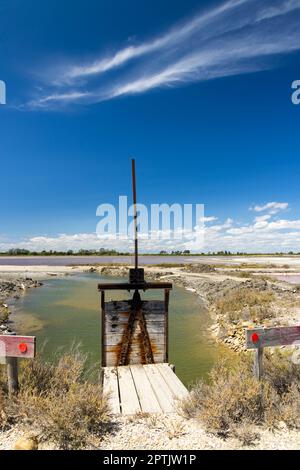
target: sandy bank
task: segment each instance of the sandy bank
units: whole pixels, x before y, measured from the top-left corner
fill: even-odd
[[[88,267],[84,266],[62,266],[40,265],[31,266],[27,265],[0,265],[0,278],[13,278],[20,275],[28,277],[32,277],[40,279],[50,278],[54,276],[73,274],[86,271]]]
[[[241,270],[231,269],[217,269],[207,266],[189,267],[161,267],[153,266],[145,268],[145,275],[147,280],[168,280],[201,297],[205,302],[214,320],[214,324],[211,331],[217,341],[223,342],[236,351],[240,351],[244,340],[244,328],[254,323],[243,318],[230,322],[216,311],[216,302],[230,293],[235,292],[242,288],[259,292],[271,292],[274,296],[274,300],[271,306],[276,313],[275,317],[266,320],[265,325],[295,323],[300,321],[300,294],[294,285],[274,279],[265,278],[253,270],[245,273]],[[242,448],[240,442],[234,439],[225,440],[207,433],[197,421],[183,419],[179,414],[164,416],[137,416],[130,418],[116,418],[117,425],[115,434],[106,437],[99,445],[99,449],[236,449]],[[93,272],[105,275],[128,277],[128,266],[116,266],[96,265],[89,266],[0,266],[0,285],[7,286],[9,282],[10,288],[4,292],[2,302],[5,297],[14,293],[18,296],[18,289],[25,290],[34,287],[36,281],[47,279],[54,277],[67,276],[85,272]],[[299,432],[282,428],[274,433],[258,428],[259,439],[253,448],[262,449],[300,449]],[[0,433],[0,449],[12,449],[22,432],[17,426],[6,432]],[[48,443],[41,443],[40,448],[54,448]],[[278,266],[275,271],[278,275]],[[143,438],[141,443],[141,434]]]

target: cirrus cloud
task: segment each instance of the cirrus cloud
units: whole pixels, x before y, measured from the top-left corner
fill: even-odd
[[[76,63],[65,63],[59,66],[44,67],[44,80],[39,84],[37,94],[23,106],[27,109],[52,109],[63,108],[72,104],[92,104],[124,96],[145,93],[156,88],[180,86],[187,83],[204,81],[228,76],[248,73],[267,69],[273,66],[274,55],[283,55],[300,50],[300,0],[232,0],[228,0],[207,11],[201,11],[193,17],[181,22],[158,35],[130,46],[124,46],[110,54],[101,54],[90,62],[83,58]]]

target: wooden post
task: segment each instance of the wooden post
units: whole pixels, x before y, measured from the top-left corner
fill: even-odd
[[[18,375],[18,359],[15,357],[8,357],[6,358],[7,368],[8,388],[8,389],[9,396],[13,396],[12,395],[17,393],[19,388]]]
[[[262,376],[263,372],[263,348],[258,348],[255,350],[254,363],[254,374],[258,381],[259,380],[260,380]]]

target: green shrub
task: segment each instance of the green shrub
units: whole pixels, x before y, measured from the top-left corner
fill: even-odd
[[[243,309],[247,310],[251,319],[257,319],[261,321],[265,318],[270,318],[274,315],[270,308],[270,304],[275,298],[273,291],[261,291],[251,288],[238,288],[240,289],[235,289],[228,292],[216,302],[216,313],[220,315],[226,315],[229,321],[235,321],[241,319],[241,313]]]
[[[21,421],[32,428],[36,429],[42,439],[49,440],[55,443],[61,449],[77,449],[91,446],[96,439],[101,437],[106,431],[109,421],[109,409],[107,399],[103,394],[100,385],[87,382],[85,372],[86,357],[74,350],[62,356],[55,365],[45,362],[39,358],[23,362],[20,375],[20,391],[15,400],[15,412]]]
[[[0,306],[0,324],[7,322],[9,318],[10,314],[11,313],[7,307]]]
[[[194,417],[203,423],[207,431],[225,437],[229,436],[236,437],[248,445],[255,440],[256,436],[252,425],[260,425],[266,428],[275,429],[282,421],[289,427],[300,428],[300,374],[299,367],[292,363],[288,355],[277,351],[272,354],[266,352],[264,364],[264,377],[259,383],[253,375],[252,366],[252,358],[247,355],[241,356],[232,363],[232,359],[219,361],[210,373],[210,383],[198,382],[192,390],[189,397],[181,403],[181,410],[186,417]]]

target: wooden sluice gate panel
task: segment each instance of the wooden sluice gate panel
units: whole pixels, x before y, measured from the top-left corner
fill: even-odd
[[[141,301],[141,308],[137,311],[131,311],[132,300],[127,301],[116,301],[104,302],[102,309],[102,326],[103,330],[102,339],[102,365],[114,367],[120,365],[154,363],[167,362],[168,337],[167,333],[168,329],[167,323],[168,319],[167,313],[167,305],[165,300]]]

